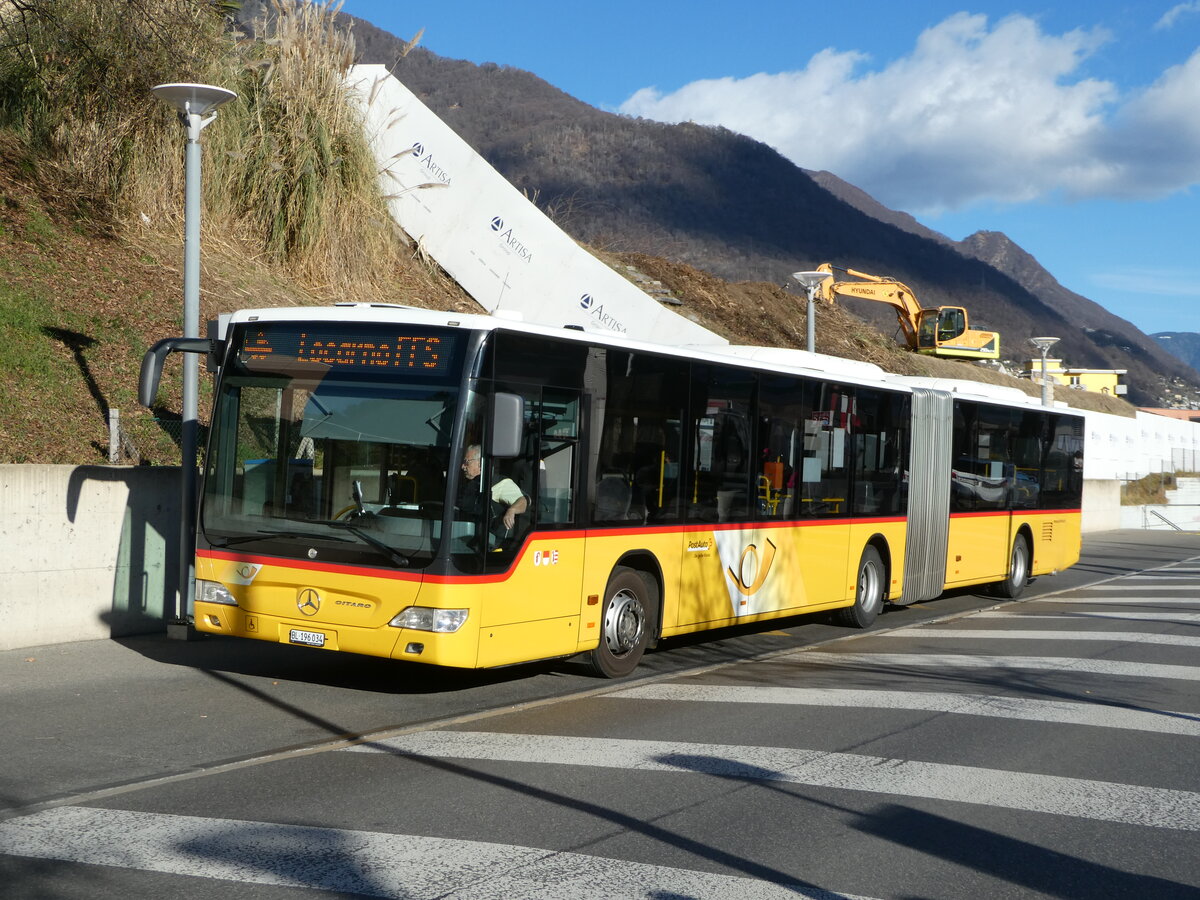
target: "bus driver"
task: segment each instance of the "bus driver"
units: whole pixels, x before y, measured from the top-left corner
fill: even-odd
[[[517,484],[510,478],[505,477],[497,480],[492,486],[490,492],[492,506],[491,511],[493,517],[503,509],[501,516],[506,535],[514,528],[516,516],[524,512],[528,506],[528,499]],[[465,512],[477,514],[482,511],[481,483],[479,479],[482,471],[482,456],[481,445],[472,444],[467,447],[462,464],[462,469],[466,482],[462,487],[460,494],[460,508]]]

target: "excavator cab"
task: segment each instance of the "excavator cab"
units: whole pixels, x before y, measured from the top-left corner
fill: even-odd
[[[944,342],[953,341],[966,331],[966,315],[964,309],[957,307],[942,307],[921,310],[919,315],[918,330],[918,350],[935,350]]]
[[[998,335],[994,332],[973,331],[968,328],[965,310],[959,307],[940,307],[921,310],[918,316],[917,339],[917,352],[946,357],[985,358],[999,358]]]

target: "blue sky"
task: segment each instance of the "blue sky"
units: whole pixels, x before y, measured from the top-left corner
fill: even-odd
[[[956,240],[978,230],[1002,231],[1037,258],[1060,282],[1149,332],[1200,329],[1200,0],[1071,4],[956,2],[749,0],[740,3],[609,0],[599,5],[546,0],[412,4],[383,0],[346,0],[343,10],[408,40],[423,28],[421,45],[442,56],[521,67],[600,109],[662,120],[719,124],[764,141],[804,168],[826,169]]]

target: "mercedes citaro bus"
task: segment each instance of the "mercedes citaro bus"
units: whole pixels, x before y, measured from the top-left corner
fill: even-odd
[[[1019,391],[887,376],[877,367],[798,351],[742,347],[680,348],[636,342],[620,336],[388,305],[349,304],[323,308],[245,310],[224,318],[213,339],[165,339],[146,353],[141,402],[152,404],[165,356],[172,351],[209,353],[217,371],[196,525],[194,626],[198,631],[456,667],[489,667],[582,654],[602,676],[625,676],[659,638],[825,610],[847,625],[866,627],[885,606],[931,599],[951,587],[988,584],[1003,596],[1015,596],[1032,576],[1061,570],[1079,559],[1083,418],[1027,400]]]

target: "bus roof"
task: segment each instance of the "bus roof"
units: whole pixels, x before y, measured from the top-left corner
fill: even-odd
[[[819,354],[797,349],[740,345],[665,345],[627,338],[613,331],[590,331],[525,322],[517,316],[451,312],[387,303],[341,303],[329,306],[246,309],[219,317],[219,336],[223,338],[230,323],[301,321],[340,323],[402,323],[486,331],[505,330],[632,350],[827,379],[832,378],[859,385],[879,387],[909,393],[915,388],[932,389],[973,400],[1016,406],[1041,407],[1040,400],[1016,388],[967,380],[889,374],[875,364]],[[1077,412],[1057,402],[1054,407],[1060,412]]]
[[[886,372],[874,364],[819,354],[797,349],[738,345],[667,345],[632,339],[611,331],[589,331],[531,323],[509,316],[439,311],[395,304],[373,303],[344,303],[330,306],[247,309],[220,316],[218,336],[224,337],[230,324],[261,322],[400,323],[490,331],[507,330],[611,347],[772,371],[778,371],[908,392],[907,386],[889,381]]]

